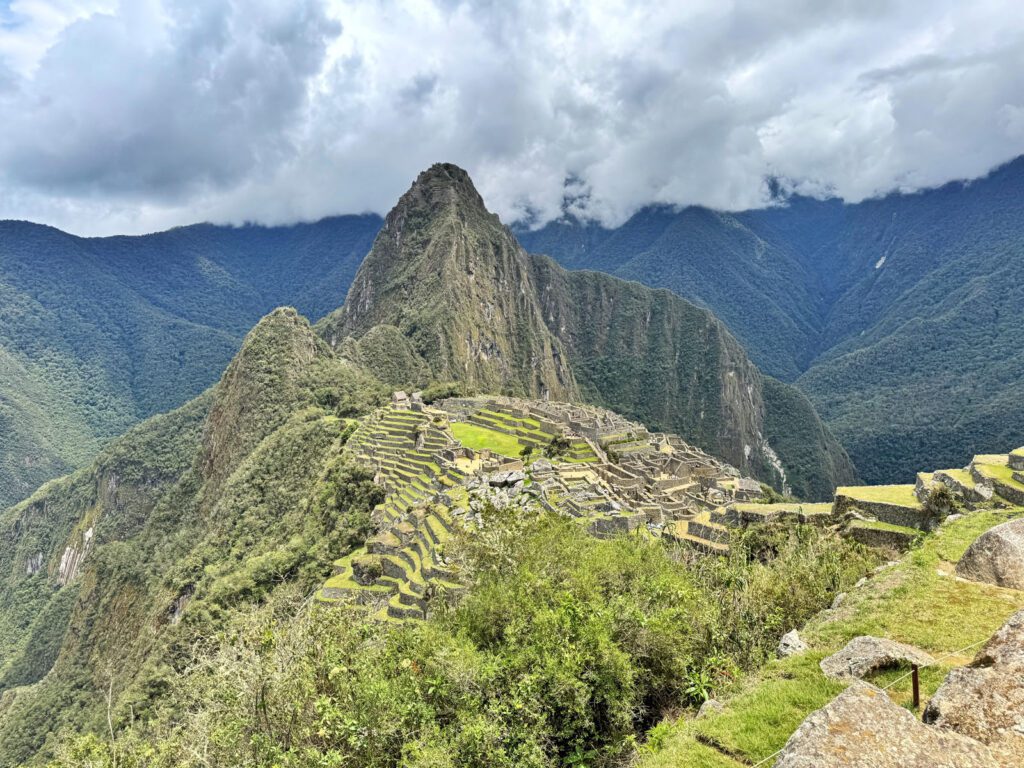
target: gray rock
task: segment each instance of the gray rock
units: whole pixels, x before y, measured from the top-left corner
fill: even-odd
[[[957,564],[956,574],[967,579],[1024,591],[1024,517],[994,527],[977,538],[970,546]]]
[[[999,764],[985,745],[958,734],[924,725],[908,711],[892,702],[885,692],[867,683],[856,681],[829,704],[808,716],[787,742],[775,764],[775,768],[997,768]]]
[[[795,629],[787,633],[781,639],[777,651],[779,657],[783,658],[798,654],[808,650],[808,646],[800,637],[798,631]]]
[[[1002,765],[1024,765],[1024,611],[1019,611],[998,631],[978,653],[970,666],[952,670],[930,701],[924,713],[924,721],[975,739],[987,745]]]
[[[819,665],[825,675],[837,679],[861,678],[875,671],[903,664],[917,664],[922,666],[934,663],[934,658],[918,648],[886,639],[867,636],[860,636],[852,640],[840,651],[822,660]]]
[[[696,717],[699,718],[712,714],[723,711],[724,707],[720,702],[714,699],[709,699],[701,705],[697,713]]]
[[[842,606],[847,596],[846,593],[838,593],[835,597],[830,607],[831,610],[835,610]]]

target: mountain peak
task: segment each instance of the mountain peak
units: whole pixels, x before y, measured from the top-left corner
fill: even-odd
[[[456,210],[464,217],[469,214],[484,216],[497,222],[497,217],[488,212],[482,198],[476,189],[468,173],[458,166],[448,163],[437,163],[420,173],[408,191],[403,195],[387,217],[385,229],[397,235],[401,232],[407,219],[417,220],[423,217],[441,216],[445,211]]]
[[[573,377],[565,362],[560,344],[546,327],[535,297],[529,257],[496,215],[489,212],[466,171],[454,165],[441,162],[422,172],[390,213],[351,285],[344,307],[323,322],[324,334],[336,345],[350,335],[360,339],[376,326],[395,326],[427,364],[436,380],[462,380],[470,387],[493,392],[507,391],[533,397],[574,398],[578,395]]]

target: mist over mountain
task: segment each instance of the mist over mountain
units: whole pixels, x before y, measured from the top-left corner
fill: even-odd
[[[807,498],[826,498],[834,486],[856,476],[848,458],[809,406],[777,412],[763,394],[764,387],[790,389],[779,383],[768,384],[735,339],[714,315],[666,291],[655,291],[596,272],[567,272],[546,258],[529,256],[494,214],[490,214],[464,170],[441,163],[423,173],[390,214],[349,290],[344,306],[325,319],[319,329],[335,346],[348,336],[359,337],[377,327],[397,328],[438,381],[457,380],[476,391],[598,403],[636,418],[657,429],[675,431],[746,471]],[[780,430],[775,445],[768,440],[766,424],[782,421],[792,430]],[[412,375],[396,384],[425,384]],[[789,436],[802,434],[799,450]]]
[[[700,208],[647,208],[616,230],[566,219],[534,231],[517,231],[517,236],[532,252],[547,253],[569,268],[600,269],[618,276],[669,289],[716,312],[765,371],[804,390],[849,452],[862,476],[873,482],[905,481],[921,463],[956,467],[985,445],[1011,447],[1024,430],[1024,413],[1016,405],[1024,394],[1024,351],[1019,342],[1024,320],[1024,286],[1015,276],[1024,268],[1024,158],[1015,160],[982,179],[913,194],[895,194],[855,205],[797,197],[776,208],[727,214]]]

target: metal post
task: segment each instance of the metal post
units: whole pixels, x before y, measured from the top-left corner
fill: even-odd
[[[915,710],[919,708],[920,702],[919,668],[917,664],[912,664],[912,690],[913,706]]]

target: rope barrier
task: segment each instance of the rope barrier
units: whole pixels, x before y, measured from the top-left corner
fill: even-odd
[[[935,666],[940,662],[951,657],[960,655],[964,652],[972,649],[987,642],[990,638],[986,638],[960,649],[945,654],[935,659],[931,664],[921,665],[917,665],[918,668]],[[752,768],[758,768],[779,755],[786,748],[784,747],[753,764]],[[895,685],[913,674],[914,669],[897,678],[880,690],[887,691]]]

